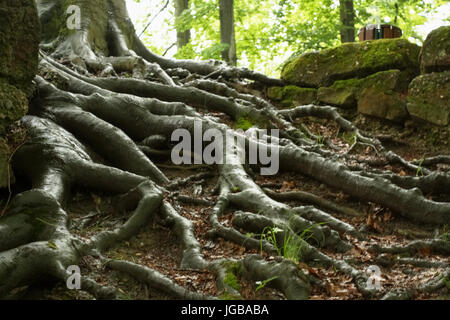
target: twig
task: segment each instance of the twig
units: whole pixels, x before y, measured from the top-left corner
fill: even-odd
[[[8,180],[8,198],[5,205],[2,210],[0,214],[0,217],[2,217],[6,212],[10,202],[12,196],[11,183],[11,165],[10,165],[12,158],[18,149],[23,146],[26,142],[26,138],[21,144],[19,144],[11,154],[8,160],[7,166]]]

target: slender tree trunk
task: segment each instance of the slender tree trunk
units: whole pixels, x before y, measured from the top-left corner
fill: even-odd
[[[226,44],[229,46],[222,53],[222,59],[228,63],[229,65],[236,66],[237,62],[236,47],[235,37],[234,14],[234,0],[219,0],[220,12],[220,24],[221,44]]]
[[[354,11],[353,0],[340,0],[340,10],[341,30],[340,28],[341,41],[342,43],[349,42],[355,42],[355,29],[354,25],[355,17]]]
[[[183,47],[189,43],[191,36],[190,30],[181,30],[177,27],[177,47],[179,51],[182,47]],[[177,18],[181,16],[183,12],[189,8],[189,0],[175,0],[175,18]]]

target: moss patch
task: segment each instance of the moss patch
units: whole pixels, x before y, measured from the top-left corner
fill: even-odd
[[[347,43],[340,46],[316,52],[312,52],[306,53],[296,58],[285,64],[282,70],[281,78],[289,83],[307,87],[326,87],[331,85],[335,80],[343,80],[351,78],[361,78],[380,71],[394,69],[406,70],[407,69],[413,70],[418,74],[419,64],[418,60],[420,47],[403,39],[383,39],[375,41],[367,41],[356,43]]]
[[[27,113],[28,109],[28,101],[25,94],[20,90],[13,86],[8,84],[5,80],[0,79],[0,134],[3,134],[8,126],[13,122],[19,119]]]
[[[254,125],[249,117],[245,116],[238,118],[235,124],[235,128],[237,129],[241,129],[245,131],[249,129]]]
[[[225,279],[224,278],[224,283],[235,290],[239,292],[241,289],[239,282],[238,277],[241,273],[241,267],[239,263],[229,262],[225,265],[226,270]]]
[[[304,88],[293,85],[289,85],[284,87],[272,87],[268,89],[267,94],[270,99],[275,101],[279,103],[282,108],[287,108],[302,105],[310,104],[316,102],[317,98],[317,90],[312,88]]]

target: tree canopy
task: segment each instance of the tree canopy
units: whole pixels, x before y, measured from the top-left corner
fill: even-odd
[[[236,44],[238,65],[244,65],[270,75],[278,74],[280,64],[294,53],[301,53],[311,50],[319,50],[337,45],[341,42],[339,34],[341,29],[339,1],[331,0],[234,0]],[[192,36],[188,44],[173,55],[177,58],[202,59],[220,59],[224,47],[220,40],[219,4],[217,0],[190,0],[188,9],[175,18],[174,4],[168,5],[165,17],[166,30],[191,30]],[[396,25],[402,29],[404,37],[419,44],[424,40],[415,28],[425,23],[431,14],[447,1],[440,0],[354,0],[355,32],[365,25],[371,23],[390,23]],[[154,51],[163,54],[168,48],[168,44],[161,40],[161,27],[156,25],[147,29],[142,38]],[[148,20],[158,13],[157,8],[163,6],[167,1],[147,0],[133,0],[149,7]],[[140,21],[145,25],[145,21]]]

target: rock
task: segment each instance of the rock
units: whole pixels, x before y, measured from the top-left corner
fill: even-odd
[[[0,188],[3,188],[8,186],[9,178],[8,180],[9,161],[10,153],[9,148],[5,141],[1,138],[0,139]]]
[[[372,116],[397,122],[403,121],[408,115],[406,107],[406,90],[411,76],[409,73],[398,70],[389,70],[385,71],[379,72],[366,78],[362,81],[360,91],[358,94],[358,111],[363,114]]]
[[[427,121],[434,124],[444,126],[450,124],[450,71],[433,73],[418,76],[412,81],[409,86],[407,109],[411,116]]]
[[[339,80],[335,82],[331,87],[320,87],[318,90],[318,100],[323,103],[344,108],[353,108],[357,106],[357,95],[360,87],[363,80],[359,79],[349,79],[347,80]]]
[[[272,87],[268,89],[267,94],[270,99],[279,102],[281,107],[286,108],[292,107],[300,105],[305,105],[314,103],[317,99],[317,90],[310,88],[303,88],[292,85],[289,85],[284,87]]]
[[[443,26],[439,28],[432,31],[427,37],[423,45],[421,53],[421,73],[439,72],[443,71],[450,70],[450,26]]]
[[[419,70],[419,57],[420,47],[404,39],[384,39],[375,41],[367,41],[356,43],[347,43],[340,46],[316,52],[312,52],[306,53],[285,63],[281,74],[281,78],[288,83],[300,86],[317,88],[330,86],[337,80],[343,80],[353,78],[360,78],[365,77],[377,72],[394,69],[405,70],[412,70],[412,72],[418,74]]]
[[[0,79],[0,134],[4,134],[5,131],[8,126],[15,121],[18,120],[27,113],[28,109],[28,101],[26,95],[22,91]]]
[[[38,60],[40,33],[40,26],[35,1],[33,0],[2,0],[0,3],[0,78],[7,79],[9,83],[24,91],[29,97],[33,92],[32,81],[38,69]]]

